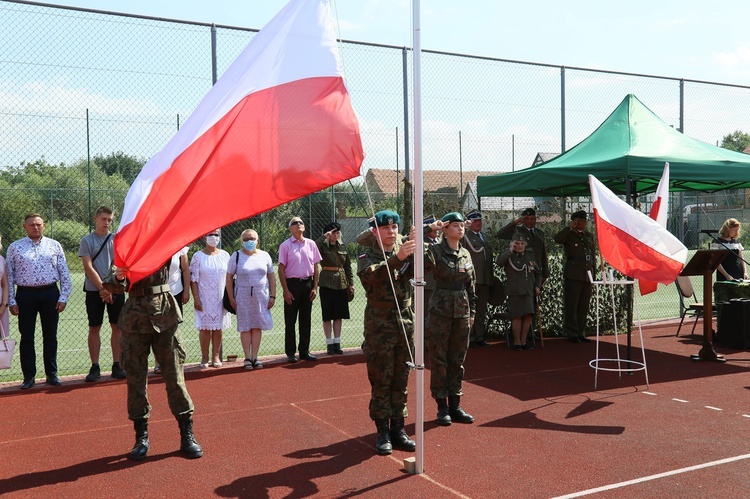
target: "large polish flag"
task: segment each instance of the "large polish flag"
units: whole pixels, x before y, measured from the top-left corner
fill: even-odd
[[[654,203],[652,205],[649,216],[654,220],[658,222],[661,226],[666,228],[668,213],[669,191],[669,163],[666,162],[662,176],[656,190]],[[644,280],[639,280],[639,289],[642,296],[648,294],[657,290],[658,283]]]
[[[156,270],[180,248],[210,231],[232,222],[246,218],[359,175],[364,156],[357,119],[344,83],[329,0],[291,0],[288,5],[261,30],[215,84],[167,146],[148,161],[128,192],[119,230],[115,238],[115,262],[118,267],[127,267],[131,282],[136,282]]]
[[[625,203],[593,176],[589,174],[589,179],[599,247],[603,258],[614,268],[627,276],[666,284],[673,281],[684,267],[688,252],[683,244],[656,221]]]

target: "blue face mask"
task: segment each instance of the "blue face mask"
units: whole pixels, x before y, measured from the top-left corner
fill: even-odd
[[[248,251],[253,251],[256,249],[257,241],[253,240],[249,240],[247,241],[243,241],[243,248],[247,250]]]

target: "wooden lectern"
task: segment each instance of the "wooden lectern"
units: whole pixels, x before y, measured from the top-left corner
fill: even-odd
[[[692,276],[703,275],[703,333],[704,339],[703,346],[699,353],[691,355],[691,360],[696,360],[726,362],[723,356],[719,355],[714,351],[712,341],[712,305],[713,301],[712,292],[712,277],[713,273],[730,251],[725,249],[716,250],[702,249],[697,251],[681,272],[680,276]]]

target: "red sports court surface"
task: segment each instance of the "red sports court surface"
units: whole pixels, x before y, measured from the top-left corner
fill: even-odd
[[[247,372],[237,362],[215,371],[188,371],[188,386],[196,406],[195,431],[205,453],[202,459],[188,460],[180,456],[178,426],[169,412],[163,385],[158,375],[149,378],[152,403],[151,450],[146,460],[136,464],[125,458],[133,443],[133,429],[125,414],[125,384],[121,381],[102,381],[92,385],[69,378],[61,388],[47,388],[43,383],[23,393],[15,385],[0,388],[0,416],[2,420],[0,490],[6,497],[422,497],[607,497],[750,497],[750,352],[716,349],[730,360],[725,364],[692,362],[688,357],[699,350],[699,336],[675,338],[675,323],[644,329],[650,385],[647,390],[643,372],[623,375],[600,371],[598,392],[593,390],[594,372],[587,363],[594,358],[595,344],[572,344],[562,339],[547,339],[546,348],[520,352],[507,350],[504,343],[470,351],[466,363],[465,395],[461,404],[477,418],[475,424],[438,427],[434,422],[435,409],[427,385],[424,474],[412,476],[403,471],[402,460],[412,454],[396,451],[389,458],[373,454],[374,426],[368,417],[369,388],[363,357],[359,351],[294,365],[269,360],[264,370]],[[413,435],[415,376],[411,377],[409,432]],[[602,357],[613,357],[612,336],[602,340]]]

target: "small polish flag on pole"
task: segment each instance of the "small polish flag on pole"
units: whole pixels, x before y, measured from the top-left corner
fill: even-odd
[[[684,267],[689,252],[683,244],[656,221],[630,206],[619,198],[592,175],[589,175],[589,179],[599,247],[603,258],[614,268],[623,274],[635,278],[667,284],[673,282]]]
[[[668,213],[669,193],[669,163],[666,161],[663,173],[657,188],[654,202],[649,215],[652,219],[657,221],[662,227],[666,227]],[[658,283],[644,280],[639,280],[639,289],[642,296],[648,294],[657,290]]]

